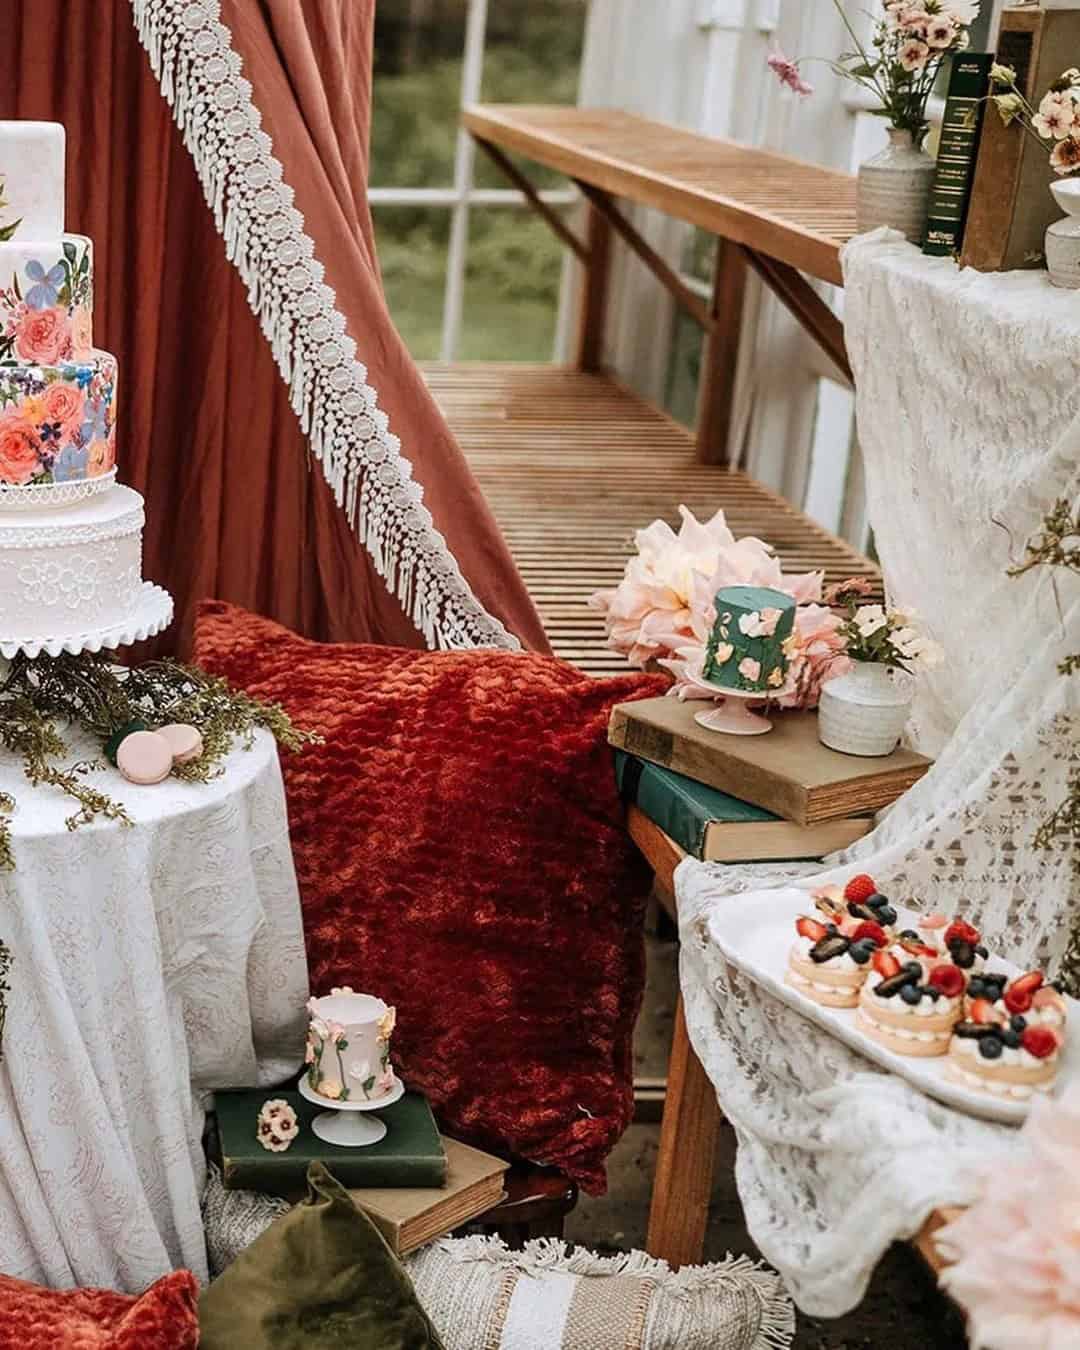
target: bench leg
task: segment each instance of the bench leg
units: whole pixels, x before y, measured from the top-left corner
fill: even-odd
[[[677,1003],[658,1158],[649,1221],[647,1247],[649,1254],[667,1260],[672,1267],[701,1263],[715,1163],[715,1154],[721,1115],[714,1088],[691,1047],[687,1033],[682,997]]]
[[[699,461],[708,464],[721,464],[729,462],[729,439],[737,377],[747,263],[744,252],[730,241],[720,238],[717,242],[714,266],[713,290],[710,311],[713,326],[706,336],[698,394],[696,445]]]
[[[587,260],[585,264],[585,278],[581,296],[576,366],[581,371],[595,373],[602,369],[603,347],[609,287],[612,241],[612,226],[596,207],[590,204],[587,208]]]

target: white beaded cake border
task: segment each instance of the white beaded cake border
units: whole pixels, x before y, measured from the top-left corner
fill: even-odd
[[[91,478],[62,483],[17,485],[0,483],[0,512],[6,511],[51,508],[66,506],[96,496],[114,485],[116,478],[116,469],[114,468],[101,475]]]
[[[75,656],[84,651],[99,652],[103,649],[110,650],[144,640],[161,632],[171,623],[174,608],[172,596],[156,584],[144,580],[136,607],[126,619],[112,626],[59,637],[47,638],[0,638],[0,656],[9,660],[21,653],[34,660],[44,653],[55,658],[64,652]]]
[[[130,0],[139,37],[192,158],[229,258],[247,286],[249,303],[270,343],[296,413],[326,479],[380,575],[431,648],[495,647],[520,651],[520,641],[480,604],[423,501],[423,495],[368,377],[314,249],[261,119],[228,26],[222,22],[220,0]]]

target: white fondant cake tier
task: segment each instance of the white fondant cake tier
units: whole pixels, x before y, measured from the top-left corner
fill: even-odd
[[[0,121],[0,177],[3,181],[5,208],[0,214],[0,228],[19,221],[14,237],[40,240],[58,237],[64,231],[65,147],[65,131],[61,123],[20,121]]]
[[[306,1055],[308,1085],[318,1095],[332,1101],[376,1101],[394,1093],[396,1082],[389,1056],[389,1040],[395,1024],[395,1010],[372,995],[355,993],[346,987],[332,990],[330,995],[309,1000],[310,1021]]]
[[[143,498],[129,487],[115,486],[104,492],[66,508],[0,513],[0,572],[5,580],[0,589],[0,638],[16,642],[44,641],[116,626],[130,618],[139,604],[143,586],[141,569],[144,516]]]
[[[93,299],[93,243],[84,236],[65,234],[45,240],[24,239],[20,233],[11,242],[0,242],[0,359],[45,363],[84,357],[93,348],[92,323]]]

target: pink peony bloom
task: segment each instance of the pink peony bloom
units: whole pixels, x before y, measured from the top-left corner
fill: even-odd
[[[822,605],[805,605],[796,610],[787,681],[790,690],[778,699],[779,706],[795,708],[812,708],[818,705],[822,686],[827,680],[848,672],[853,666],[846,654],[846,643],[840,632],[843,620]]]
[[[767,66],[776,76],[781,85],[788,88],[801,97],[810,96],[814,91],[814,87],[802,79],[798,63],[785,56],[777,47],[767,56]]]
[[[71,355],[72,344],[71,329],[66,311],[57,307],[40,310],[28,309],[17,324],[15,347],[19,357],[26,361],[44,365],[52,365]]]
[[[43,397],[43,421],[50,424],[60,424],[62,439],[67,440],[74,439],[82,424],[85,399],[77,386],[58,381],[48,385]]]
[[[16,407],[0,415],[0,481],[17,485],[24,485],[41,470],[40,451],[40,442],[37,429]]]
[[[986,1167],[984,1196],[938,1232],[935,1239],[946,1258],[953,1262],[941,1275],[942,1285],[968,1310],[971,1344],[991,1345],[997,1350],[1060,1350],[1080,1343],[1080,1087],[1075,1083],[1057,1100],[1037,1098],[1011,1152],[991,1158]]]

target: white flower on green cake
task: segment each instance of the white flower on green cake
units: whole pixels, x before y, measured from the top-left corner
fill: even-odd
[[[739,673],[747,680],[751,682],[758,682],[761,672],[761,666],[760,662],[750,657],[745,657],[740,662],[737,668]]]
[[[775,632],[782,613],[780,609],[770,607],[747,614],[742,615],[739,620],[739,628],[744,635],[752,637],[765,637],[772,636]]]
[[[735,649],[731,643],[721,643],[717,645],[715,653],[715,660],[718,665],[722,665],[731,659]]]
[[[883,607],[879,604],[859,607],[854,614],[854,622],[858,631],[863,638],[869,637],[886,625],[888,620]]]

